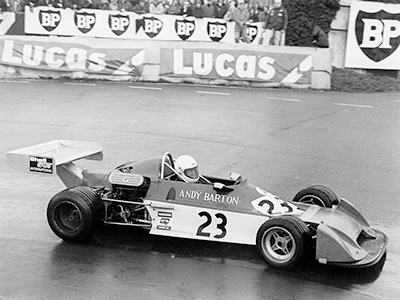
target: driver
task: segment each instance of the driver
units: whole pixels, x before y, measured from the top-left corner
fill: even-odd
[[[192,156],[186,155],[180,155],[175,161],[175,169],[180,176],[190,183],[195,183],[199,182],[200,177],[198,169],[198,165],[196,161]]]

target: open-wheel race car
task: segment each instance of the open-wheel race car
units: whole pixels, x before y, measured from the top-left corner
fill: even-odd
[[[108,173],[92,173],[81,169],[73,162],[80,159],[103,160],[102,145],[95,143],[64,140],[56,140],[41,144],[7,152],[7,165],[19,170],[35,174],[58,175],[67,188],[51,198],[47,210],[48,223],[55,234],[67,242],[79,242],[88,238],[103,224],[134,226],[148,230],[150,234],[211,241],[256,245],[262,257],[268,265],[278,269],[291,269],[308,256],[321,263],[350,267],[363,267],[375,265],[386,254],[387,238],[381,231],[373,229],[349,201],[337,197],[329,188],[317,185],[306,188],[297,193],[292,201],[285,201],[261,188],[255,186],[234,172],[228,179],[198,174],[198,182],[189,182],[177,169],[176,162],[170,153],[165,153],[160,157],[125,163]]]

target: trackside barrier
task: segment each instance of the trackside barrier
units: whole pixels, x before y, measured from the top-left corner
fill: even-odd
[[[329,49],[256,45],[252,44],[233,44],[205,42],[123,40],[124,39],[104,39],[84,37],[72,37],[0,36],[0,77],[5,79],[10,78],[50,78],[95,79],[129,81],[151,81],[186,82],[206,84],[235,85],[261,87],[273,87],[282,86],[298,88],[330,89],[331,66]]]
[[[47,6],[31,7],[25,6],[25,13],[18,13],[8,12],[0,14],[0,35],[35,35],[48,36],[52,35],[61,36],[79,36],[120,39],[171,41],[195,41],[229,43],[235,43],[234,37],[235,25],[233,21],[228,22],[223,19],[209,18],[201,18],[167,15],[137,14],[133,12],[106,10],[80,9],[81,10],[61,9]],[[249,23],[245,24],[248,40],[254,44],[259,44],[263,31],[261,22]]]
[[[79,10],[65,9],[58,9],[51,7],[42,6],[31,8],[25,6],[25,34],[32,34],[66,36],[81,36],[120,39],[176,41],[203,41],[227,43],[234,43],[234,22],[228,22],[223,19],[186,17],[171,15],[158,15],[146,14],[140,15],[133,12],[105,10],[83,9]]]

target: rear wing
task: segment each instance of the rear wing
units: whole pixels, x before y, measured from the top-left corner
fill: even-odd
[[[11,167],[20,171],[35,174],[58,175],[67,187],[70,187],[82,185],[83,181],[82,170],[77,167],[73,162],[80,159],[85,159],[101,161],[103,158],[103,150],[101,144],[97,143],[67,140],[54,140],[52,141],[7,152],[6,155],[7,164]]]

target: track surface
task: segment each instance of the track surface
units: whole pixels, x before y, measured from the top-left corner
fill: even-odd
[[[94,83],[51,81],[0,81],[0,179],[2,189],[0,212],[0,299],[141,299],[267,299],[396,299],[400,290],[400,150],[400,94],[352,94],[293,90],[259,89],[98,82]],[[104,162],[82,161],[79,166],[93,170],[109,170],[126,161],[142,159],[169,151],[176,157],[182,153],[195,156],[203,174],[225,176],[234,171],[242,174],[251,182],[289,200],[301,189],[312,184],[322,184],[330,187],[339,195],[351,200],[371,223],[389,236],[388,256],[383,266],[364,271],[343,270],[317,265],[306,266],[291,272],[278,272],[265,267],[254,247],[153,237],[129,228],[105,227],[86,245],[73,245],[62,242],[47,227],[45,214],[48,199],[64,187],[58,179],[19,173],[6,166],[4,152],[55,139],[69,139],[102,142],[105,155]]]

